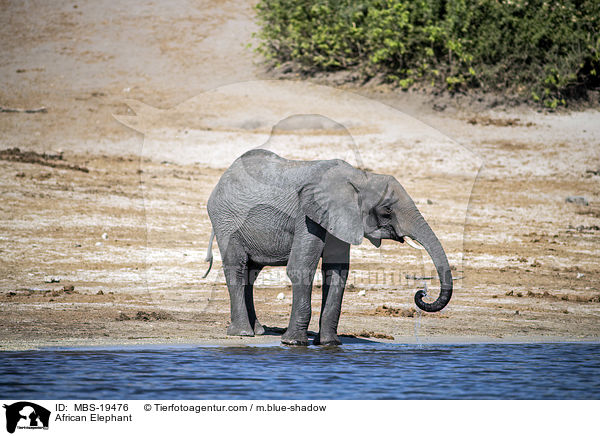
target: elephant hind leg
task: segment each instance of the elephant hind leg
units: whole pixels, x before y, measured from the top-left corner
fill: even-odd
[[[247,304],[246,290],[248,285],[248,256],[235,238],[231,238],[223,256],[223,267],[230,298],[230,309],[231,321],[226,334],[233,336],[254,336],[254,330],[250,322]]]
[[[248,269],[248,282],[245,288],[245,301],[250,325],[253,329],[255,335],[264,335],[265,329],[258,320],[255,310],[253,292],[254,283],[263,266],[256,264],[249,260],[247,271]]]

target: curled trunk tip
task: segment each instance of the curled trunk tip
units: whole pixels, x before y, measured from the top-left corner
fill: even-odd
[[[447,305],[451,298],[452,294],[452,288],[446,289],[442,288],[438,297],[434,302],[430,303],[423,301],[425,294],[424,290],[419,290],[415,295],[415,304],[422,310],[428,312],[436,312],[441,310]]]

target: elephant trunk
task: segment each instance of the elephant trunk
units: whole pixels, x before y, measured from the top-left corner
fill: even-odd
[[[453,288],[453,282],[450,267],[444,249],[433,231],[425,220],[415,207],[412,223],[408,236],[420,243],[426,249],[432,260],[437,271],[440,282],[440,293],[437,299],[430,304],[422,300],[426,293],[420,289],[415,295],[415,303],[421,309],[427,312],[434,312],[442,310],[448,303],[451,299]]]

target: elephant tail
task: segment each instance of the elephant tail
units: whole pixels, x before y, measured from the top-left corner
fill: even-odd
[[[212,268],[213,260],[212,248],[213,242],[215,235],[214,229],[211,229],[211,234],[207,251],[207,253],[205,261],[210,263],[209,264],[208,268],[202,278],[206,278]]]

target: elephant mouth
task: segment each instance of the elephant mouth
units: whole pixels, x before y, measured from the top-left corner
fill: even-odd
[[[403,243],[405,242],[404,239],[405,236],[399,236],[393,226],[390,225],[378,228],[368,233],[365,233],[364,237],[368,239],[375,247],[380,248],[382,239],[388,239]]]
[[[365,235],[366,238],[377,248],[379,248],[381,245],[381,238],[374,237],[369,235]]]
[[[402,243],[406,242],[409,246],[415,249],[422,250],[426,250],[420,243],[413,239],[408,236],[404,235],[405,236],[397,236],[392,239],[398,242]],[[369,235],[364,235],[375,247],[379,248],[381,245],[382,238],[377,236]]]

